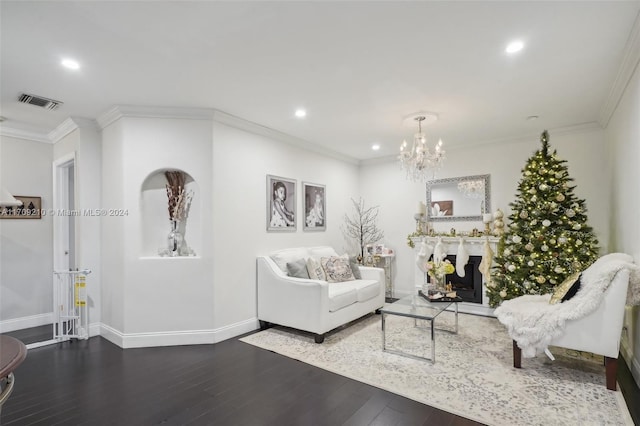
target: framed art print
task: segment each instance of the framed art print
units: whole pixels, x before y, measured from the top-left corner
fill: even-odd
[[[431,201],[431,216],[434,217],[453,216],[453,200],[444,200],[440,201]]]
[[[304,231],[326,231],[326,189],[324,185],[303,182],[302,186],[303,188],[304,216]]]
[[[22,201],[23,205],[14,207],[0,207],[0,219],[41,219],[42,206],[41,203],[41,197],[23,196],[15,195],[14,198],[20,201]]]
[[[296,231],[296,181],[291,179],[271,175],[267,175],[267,190],[266,194],[267,204],[267,231],[281,232],[282,231]]]

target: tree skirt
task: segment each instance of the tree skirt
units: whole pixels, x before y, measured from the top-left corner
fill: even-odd
[[[461,416],[490,425],[633,425],[622,394],[605,388],[605,372],[601,357],[550,347],[557,360],[552,361],[543,355],[523,360],[523,369],[513,369],[512,342],[503,326],[494,318],[460,314],[458,335],[436,330],[436,363],[417,360],[381,351],[381,321],[379,315],[373,315],[354,322],[327,335],[323,344],[316,344],[311,334],[283,327],[276,327],[244,337],[242,341]],[[415,328],[413,319],[387,315],[387,347],[420,356],[430,356],[430,341],[426,322]],[[453,314],[445,311],[438,319],[437,325],[452,324]]]

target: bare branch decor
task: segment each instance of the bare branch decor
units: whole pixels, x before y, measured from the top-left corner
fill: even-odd
[[[166,189],[168,200],[168,208],[169,216],[171,221],[180,221],[185,219],[193,196],[193,191],[185,191],[185,173],[181,171],[166,171],[165,176],[167,180]]]
[[[379,206],[375,206],[367,208],[365,206],[364,201],[361,197],[358,201],[351,199],[355,209],[355,212],[351,218],[346,213],[344,217],[345,222],[342,229],[345,236],[356,240],[360,247],[360,256],[364,257],[364,249],[368,244],[372,244],[381,240],[384,236],[384,232],[377,227],[377,219]]]

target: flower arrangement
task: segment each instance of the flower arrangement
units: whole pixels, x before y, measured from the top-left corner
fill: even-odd
[[[446,275],[454,272],[455,268],[448,259],[439,262],[433,261],[428,261],[426,264],[426,271],[428,275],[437,281],[441,281]]]
[[[186,218],[187,214],[193,195],[193,191],[185,191],[185,173],[180,171],[166,171],[165,176],[167,180],[166,189],[168,200],[168,208],[169,216],[171,221],[180,221]]]

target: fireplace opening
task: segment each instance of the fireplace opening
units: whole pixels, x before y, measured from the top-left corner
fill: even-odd
[[[457,294],[465,302],[477,303],[482,304],[482,275],[479,270],[479,266],[483,256],[469,256],[469,260],[465,267],[465,277],[460,277],[456,272],[446,275],[446,283],[452,283],[452,288]],[[456,263],[456,255],[447,255],[446,257],[455,267]]]

